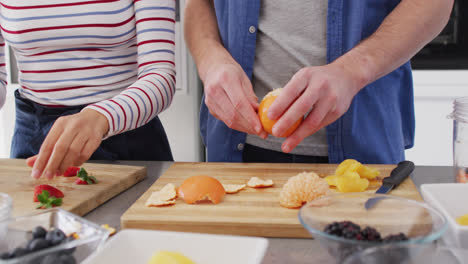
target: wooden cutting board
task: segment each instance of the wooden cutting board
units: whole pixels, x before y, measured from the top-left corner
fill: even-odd
[[[289,209],[279,206],[279,194],[282,187],[290,177],[294,176],[303,171],[313,171],[324,177],[333,174],[337,166],[336,164],[265,164],[243,163],[174,163],[127,211],[121,218],[122,228],[134,228],[206,233],[272,237],[311,237],[300,224],[298,218],[299,209]],[[240,184],[246,183],[250,178],[255,176],[265,179],[271,179],[275,182],[273,187],[262,189],[247,188],[236,194],[227,194],[222,202],[216,205],[209,203],[190,205],[185,203],[178,197],[175,205],[166,207],[145,207],[145,202],[153,191],[158,191],[169,182],[178,186],[188,177],[201,174],[208,175],[217,178],[221,183]],[[414,184],[411,179],[407,179],[396,189],[389,194],[418,200],[422,200]],[[370,165],[380,170],[383,177],[388,176],[395,165]],[[369,192],[374,192],[381,184],[381,180],[372,182]]]
[[[87,163],[82,166],[89,172],[93,173],[100,183],[92,185],[78,185],[74,183],[77,177],[56,177],[52,180],[42,179],[36,180],[30,177],[31,169],[26,164],[25,160],[19,159],[0,159],[0,192],[9,194],[13,199],[13,216],[18,216],[35,212],[38,203],[33,202],[33,191],[34,187],[40,184],[48,184],[58,188],[65,194],[61,208],[76,214],[82,216],[121,192],[127,189],[142,180],[146,175],[146,167]]]

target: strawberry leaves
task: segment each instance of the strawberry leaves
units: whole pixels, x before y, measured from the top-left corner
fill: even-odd
[[[49,208],[57,206],[60,206],[62,203],[62,198],[57,198],[53,196],[50,196],[49,192],[47,190],[43,190],[42,193],[37,195],[37,198],[40,203],[40,205],[36,208],[38,209],[42,209]]]
[[[97,179],[93,176],[88,175],[87,171],[83,168],[82,168],[78,171],[77,176],[79,179],[75,182],[78,184],[93,184],[98,183]]]

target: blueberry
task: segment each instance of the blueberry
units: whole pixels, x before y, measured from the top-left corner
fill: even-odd
[[[73,256],[69,255],[61,255],[59,259],[60,261],[57,263],[64,264],[76,264],[76,261]]]
[[[49,241],[43,238],[35,238],[37,239],[33,239],[28,245],[28,250],[31,251],[36,251],[49,247],[50,245]]]
[[[40,261],[40,264],[57,264],[61,263],[60,260],[60,256],[57,254],[50,254],[46,256]]]
[[[46,240],[50,242],[51,245],[54,246],[59,244],[66,239],[66,235],[59,229],[55,229],[48,232],[47,233],[45,237]]]
[[[38,226],[36,227],[32,230],[32,234],[33,238],[45,238],[47,232],[46,228],[45,230],[42,226]]]

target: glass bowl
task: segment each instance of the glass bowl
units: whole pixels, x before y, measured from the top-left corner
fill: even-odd
[[[442,263],[453,264],[464,264],[468,258],[468,250],[464,249],[443,247],[430,244],[413,244],[411,245],[393,245],[374,247],[356,253],[352,255],[343,262],[343,264],[392,264],[396,263],[405,264],[438,264]]]
[[[437,239],[442,235],[447,226],[447,220],[441,213],[426,204],[412,200],[393,196],[367,193],[345,193],[343,194],[332,194],[312,201],[303,206],[299,212],[299,219],[301,223],[312,235],[316,239],[326,248],[331,256],[335,257],[336,261],[340,264],[347,256],[370,247],[380,246],[384,243],[380,241],[368,241],[344,238],[329,234],[324,232],[325,227],[333,222],[350,221],[358,225],[363,229],[368,226],[374,228],[380,233],[382,238],[392,235],[402,233],[409,238],[405,241],[386,242],[385,244],[404,244],[428,243]],[[376,202],[367,210],[364,205],[370,199]]]
[[[9,219],[11,215],[12,209],[12,199],[9,195],[4,193],[0,193],[0,221],[3,221]]]
[[[47,230],[55,228],[59,228],[68,236],[74,233],[78,234],[78,239],[62,243],[58,245],[30,253],[23,256],[5,260],[0,259],[0,264],[33,263],[39,263],[49,254],[59,253],[70,250],[77,263],[81,262],[103,244],[110,233],[103,228],[76,215],[59,208],[54,208],[47,210],[41,210],[36,213],[7,220],[0,222],[1,229],[5,231],[0,238],[0,254],[6,252],[10,252],[19,247],[26,248],[28,241],[32,238],[32,234],[31,230],[37,226],[41,226]]]

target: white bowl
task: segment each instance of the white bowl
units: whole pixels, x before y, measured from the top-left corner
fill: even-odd
[[[197,264],[260,264],[263,258],[268,244],[268,240],[264,238],[217,235],[162,231],[140,230],[125,229],[119,232],[106,243],[101,250],[97,251],[85,260],[82,264],[105,263],[110,263],[114,264],[125,263],[147,263],[153,254],[159,251],[174,251],[182,254],[189,258]]]
[[[421,185],[421,193],[425,201],[437,209],[447,218],[448,224],[448,229],[443,236],[442,239],[447,246],[462,248],[468,248],[468,226],[464,226],[460,225],[456,222],[456,218],[468,213],[468,208],[467,204],[468,200],[468,184],[454,183],[445,183],[443,184],[425,184]]]

